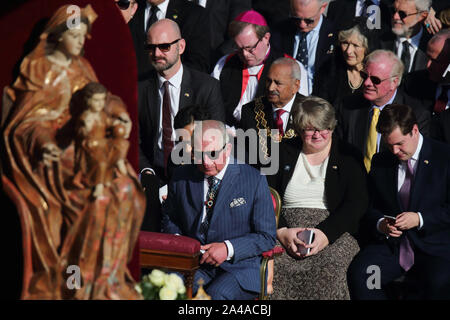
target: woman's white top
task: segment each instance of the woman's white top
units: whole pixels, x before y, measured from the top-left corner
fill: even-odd
[[[305,154],[302,151],[299,156],[292,176],[287,186],[284,194],[283,203],[283,208],[315,208],[326,209],[325,188],[325,179],[329,156],[321,164],[313,166],[309,164]]]

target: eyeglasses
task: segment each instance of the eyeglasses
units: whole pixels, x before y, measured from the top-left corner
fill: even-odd
[[[290,19],[296,23],[299,24],[302,22],[300,21],[304,21],[306,25],[312,25],[314,23],[315,19],[313,18],[304,18],[293,16],[291,16]]]
[[[216,160],[219,156],[220,154],[225,148],[227,144],[224,144],[222,148],[218,150],[207,151],[201,152],[203,151],[198,151],[194,150],[192,151],[194,158],[203,160],[205,156],[212,160]]]
[[[362,78],[364,81],[368,78],[370,78],[371,82],[375,85],[378,85],[382,82],[389,79],[396,77],[396,76],[397,75],[393,76],[383,79],[378,78],[380,77],[374,76],[370,76],[364,71],[360,71],[360,74]]]
[[[407,14],[405,11],[401,10],[396,10],[395,8],[391,8],[391,10],[392,16],[396,14],[394,13],[398,13],[399,16],[402,21],[409,16],[414,15],[415,15],[422,12],[423,11],[418,11],[414,13]]]
[[[329,134],[330,130],[331,129],[318,130],[320,129],[312,128],[307,128],[302,130],[305,136],[312,136],[317,132],[322,135],[326,135]]]
[[[253,54],[256,49],[256,48],[261,40],[263,39],[261,37],[256,43],[256,44],[250,47],[242,47],[244,48],[237,47],[236,43],[235,46],[235,50],[239,52],[247,51],[248,52],[252,54]]]
[[[168,52],[171,48],[171,46],[181,40],[181,38],[179,38],[170,43],[155,44],[151,44],[145,43],[145,50],[150,51],[155,51],[156,47],[157,48],[162,52]]]
[[[115,2],[118,7],[122,10],[127,10],[129,8],[130,4],[134,4],[135,2],[136,1],[124,0],[120,0]]]

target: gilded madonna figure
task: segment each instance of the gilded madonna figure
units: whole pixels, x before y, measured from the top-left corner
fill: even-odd
[[[50,19],[41,35],[39,44],[22,62],[18,79],[5,91],[11,106],[3,125],[2,163],[4,174],[14,185],[27,208],[21,217],[30,240],[26,250],[22,299],[135,299],[141,297],[134,289],[134,284],[126,265],[131,256],[143,216],[145,198],[134,171],[121,153],[122,165],[108,167],[109,179],[104,185],[102,192],[93,196],[92,185],[73,182],[80,178],[79,169],[75,167],[75,120],[71,107],[77,107],[76,94],[90,82],[99,82],[88,60],[82,57],[85,39],[90,37],[90,29],[97,16],[90,5],[80,10],[79,25],[70,29],[67,22],[70,13],[67,5],[59,8]],[[120,132],[129,132],[132,123],[126,111],[126,107],[119,97],[106,93],[104,111],[112,124],[119,113],[123,123]],[[71,290],[67,285],[67,268],[71,265],[79,266],[81,273],[81,290]],[[85,180],[81,171],[81,182]],[[110,140],[114,143],[114,133]]]

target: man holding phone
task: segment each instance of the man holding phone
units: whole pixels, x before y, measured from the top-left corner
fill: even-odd
[[[354,258],[348,270],[348,283],[352,299],[388,299],[384,290],[387,284],[404,274],[413,277],[418,286],[418,293],[423,294],[422,299],[450,299],[450,208],[450,147],[433,140],[425,138],[420,134],[415,114],[408,105],[392,104],[382,110],[377,125],[377,129],[390,150],[376,154],[372,160],[370,175],[372,184],[372,205],[366,217],[369,227],[376,229],[377,236]],[[369,267],[379,266],[381,287],[376,288],[368,285]]]

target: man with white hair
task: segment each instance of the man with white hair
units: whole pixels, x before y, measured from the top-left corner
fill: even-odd
[[[427,17],[431,7],[432,0],[395,0],[393,5],[392,20],[392,32],[385,35],[381,41],[381,45],[382,49],[393,50],[402,61],[405,67],[404,73],[406,74],[410,72],[425,69],[428,61],[426,54],[427,43],[430,38],[429,33],[421,26]]]
[[[363,92],[362,96],[351,96],[343,101],[343,107],[338,111],[339,123],[338,131],[342,138],[348,142],[356,146],[361,151],[364,156],[364,162],[367,170],[369,173],[371,160],[374,154],[382,150],[387,148],[381,139],[381,135],[376,132],[376,126],[380,112],[387,105],[395,103],[409,105],[413,110],[416,116],[421,134],[429,136],[429,130],[430,112],[423,107],[420,102],[408,96],[399,88],[403,73],[403,64],[400,60],[393,52],[386,50],[376,50],[367,56],[364,69],[360,72],[363,79]]]

